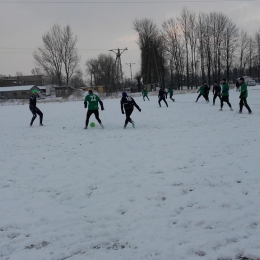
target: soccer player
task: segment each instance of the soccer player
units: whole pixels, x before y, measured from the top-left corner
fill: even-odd
[[[225,102],[226,102],[230,108],[231,111],[233,111],[232,107],[229,101],[229,85],[226,81],[226,79],[222,79],[222,90],[221,105],[220,111],[222,111],[224,101]]]
[[[146,88],[143,88],[142,92],[143,98],[144,102],[145,100],[145,96],[148,100],[149,102],[148,93],[148,92]]]
[[[88,127],[89,120],[91,115],[94,113],[96,119],[102,128],[104,128],[104,127],[99,117],[99,108],[98,104],[99,102],[102,112],[104,109],[103,103],[100,99],[95,93],[94,95],[92,90],[89,90],[88,94],[85,98],[84,103],[84,107],[87,108],[88,106],[88,109],[86,117],[85,128],[83,129],[87,129]]]
[[[203,95],[207,103],[209,102],[209,93],[210,89],[207,83],[205,81],[204,86],[204,95]]]
[[[37,113],[40,117],[40,126],[43,126],[42,122],[43,118],[43,114],[39,108],[37,107],[36,106],[36,96],[38,91],[35,88],[33,91],[32,89],[32,94],[29,100],[29,108],[33,115],[32,119],[31,120],[30,126],[32,126],[35,119],[36,119],[37,115]]]
[[[241,90],[240,96],[239,99],[240,97],[240,102],[239,104],[240,108],[239,113],[242,113],[243,106],[244,106],[248,109],[248,113],[250,114],[252,113],[251,109],[248,104],[247,101],[248,94],[247,85],[244,81],[244,78],[242,77],[240,78]]]
[[[123,92],[122,95],[121,102],[120,100],[121,106],[121,110],[123,115],[124,113],[126,116],[124,127],[124,129],[125,129],[129,121],[132,125],[134,129],[135,127],[135,123],[130,117],[134,109],[134,105],[141,113],[141,111],[140,107],[136,104],[135,100],[130,96],[128,96],[126,92]]]
[[[221,101],[221,88],[217,82],[215,81],[213,85],[213,105],[215,105],[215,101],[218,96]]]
[[[199,93],[199,94],[195,102],[197,102],[202,95],[206,100],[207,102],[207,99],[205,97],[204,84],[199,88],[200,89],[196,92],[198,93]]]
[[[173,90],[170,86],[168,89],[167,95],[168,93],[170,95],[170,99],[174,102],[176,100],[172,98],[173,96]]]
[[[168,108],[168,105],[166,101],[167,95],[167,94],[163,88],[161,86],[159,92],[158,96],[159,100],[158,101],[160,107],[161,107],[161,103],[159,103],[163,100]]]
[[[237,79],[236,84],[236,92],[238,92],[240,87],[240,83]]]

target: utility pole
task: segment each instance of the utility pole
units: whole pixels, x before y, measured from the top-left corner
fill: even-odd
[[[131,80],[132,83],[132,65],[136,64],[134,63],[127,63],[125,64],[130,66]]]
[[[121,60],[121,56],[123,52],[127,50],[127,48],[123,49],[121,49],[117,48],[119,49],[114,49],[108,50],[115,53],[116,55],[115,65],[114,68],[113,72],[112,83],[115,81],[116,85],[116,88],[114,89],[112,89],[116,91],[121,88],[121,84],[123,80],[123,76]]]

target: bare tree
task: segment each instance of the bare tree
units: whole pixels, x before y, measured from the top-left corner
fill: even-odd
[[[249,76],[253,76],[253,60],[254,62],[256,52],[255,47],[255,43],[253,39],[254,38],[250,36],[248,40],[248,45],[246,59],[247,60]]]
[[[188,88],[195,85],[195,72],[197,69],[197,64],[196,59],[198,34],[197,33],[198,29],[196,19],[196,13],[191,11],[186,8],[184,8],[181,13],[179,18],[177,18],[180,27],[183,34],[183,37],[185,45],[185,50],[186,72],[186,84]]]
[[[191,84],[192,86],[196,85],[197,80],[196,73],[197,75],[198,65],[197,55],[198,39],[198,28],[196,18],[196,13],[194,12],[189,12],[189,31],[188,35],[190,48],[190,55],[191,79]]]
[[[137,87],[139,92],[141,91],[141,84],[142,74],[141,76],[140,72],[137,72],[134,77],[136,79],[137,83]]]
[[[225,28],[227,20],[227,17],[220,13],[212,12],[208,14],[201,14],[203,28],[201,28],[201,32],[202,32],[201,36],[202,38],[200,43],[204,45],[202,49],[204,52],[206,60],[207,76],[207,80],[210,85],[212,75],[216,79],[220,80],[221,68],[222,46],[224,39],[223,32]]]
[[[210,18],[208,14],[202,14],[202,25],[203,27],[201,29],[201,44],[203,45],[201,49],[204,53],[205,63],[205,67],[207,70],[207,80],[209,84],[210,82],[212,70],[212,48],[213,44],[212,43],[213,39],[211,23]]]
[[[111,80],[113,80],[113,70],[115,69],[114,65],[114,61],[113,57],[109,54],[100,54],[97,59],[89,59],[85,64],[87,68],[86,69],[87,74],[90,75],[91,79],[91,85],[93,86],[104,85],[108,86],[111,85]]]
[[[249,43],[249,38],[246,31],[241,31],[240,35],[240,39],[239,44],[240,44],[239,49],[239,69],[240,75],[243,75],[245,73],[245,69],[247,64],[247,58],[246,60],[247,51]]]
[[[229,79],[229,75],[230,67],[234,60],[234,52],[236,48],[237,30],[236,26],[231,22],[227,16],[221,13],[213,12],[208,14],[200,13],[198,21],[198,28],[199,48],[202,76],[202,80],[205,80],[205,74],[204,66],[207,71],[207,80],[210,85],[213,76],[214,80],[220,81],[220,77],[226,73]],[[226,67],[227,71],[224,71]]]
[[[209,21],[211,21],[211,25],[210,23],[211,28],[212,42],[211,41],[212,47],[211,45],[212,53],[212,75],[216,80],[220,81],[221,74],[223,65],[222,58],[223,58],[223,54],[224,48],[223,50],[224,38],[224,34],[228,21],[228,17],[221,13],[213,12],[212,11],[209,15]]]
[[[188,8],[184,8],[181,13],[181,14],[180,18],[177,18],[177,19],[179,23],[179,27],[181,30],[182,31],[185,45],[185,50],[186,68],[186,84],[189,90],[190,84],[190,69],[189,62],[190,58],[189,57],[189,44],[190,26],[189,22],[190,12],[186,9]]]
[[[91,87],[96,85],[93,85],[95,84],[96,80],[96,75],[98,72],[98,60],[94,59],[89,59],[85,64],[87,68],[86,67],[86,71],[87,75],[90,75],[90,83]],[[92,83],[94,82],[94,84]]]
[[[67,84],[79,62],[79,59],[75,45],[78,38],[74,38],[70,27],[68,24],[63,30],[57,23],[50,29],[50,31],[43,35],[42,39],[43,41],[43,47],[38,47],[37,51],[33,52],[33,56],[36,62],[36,65],[40,67],[47,75],[51,77],[54,83],[61,85],[64,77]]]
[[[63,30],[62,33],[62,61],[64,65],[65,76],[65,80],[67,85],[69,84],[69,81],[78,65],[80,59],[78,55],[76,47],[77,37],[74,38],[73,35],[71,28],[68,24]]]
[[[115,65],[115,61],[114,56],[113,58],[111,54],[100,54],[98,57],[98,72],[97,83],[100,85],[109,85],[109,91],[111,92],[113,91],[112,87],[115,86],[115,76],[114,78],[115,73],[115,69],[116,69]]]
[[[225,63],[226,71],[226,75],[228,82],[230,79],[230,71],[234,63],[235,59],[235,53],[238,47],[238,29],[235,24],[231,21],[229,20],[227,24],[226,28],[224,32],[224,37],[223,52],[223,56]]]
[[[133,22],[134,28],[138,33],[139,37],[137,42],[140,48],[141,52],[141,76],[142,74],[144,84],[149,84],[157,82],[164,84],[163,77],[165,69],[165,61],[163,55],[164,55],[163,46],[163,42],[160,35],[159,31],[156,25],[152,20],[145,18],[146,19],[137,20],[137,19]]]
[[[256,61],[255,59],[257,69],[257,73],[258,83],[260,79],[260,28],[255,34],[254,38],[256,49]]]
[[[33,53],[33,56],[36,62],[37,66],[38,66],[44,70],[47,74],[47,75],[51,77],[53,81],[53,83],[56,83],[60,85],[62,84],[62,58],[61,54],[62,50],[62,31],[59,25],[58,26],[57,24],[52,27],[50,31],[43,35],[42,39],[43,41],[43,47],[38,47],[38,50]]]
[[[77,69],[74,74],[71,78],[70,80],[70,84],[71,84],[76,88],[78,89],[79,88],[85,87],[86,85],[83,79],[83,72],[79,69]]]
[[[36,67],[31,70],[32,75],[43,75],[44,74],[41,69],[42,68]]]
[[[177,82],[177,86],[179,89],[182,88],[183,84],[184,73],[185,63],[185,41],[179,24],[172,18],[164,22],[162,26],[164,35],[165,43],[165,48],[168,55],[167,55],[170,62],[170,67],[172,76],[172,78],[174,73]]]
[[[198,17],[198,31],[199,45],[198,47],[200,59],[201,71],[201,75],[202,81],[205,81],[206,77],[205,68],[205,54],[204,37],[206,25],[205,18],[205,14],[201,13],[200,13]]]

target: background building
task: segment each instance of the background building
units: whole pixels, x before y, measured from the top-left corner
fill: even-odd
[[[14,76],[4,77],[0,78],[0,87],[20,86],[32,85],[39,86],[43,86],[49,83],[49,78],[45,76],[41,75],[30,75],[28,76]]]
[[[40,92],[40,90],[37,86],[33,85],[28,85],[26,86],[21,86],[5,87],[1,87],[0,90],[0,95],[2,98],[13,99],[28,99],[32,93],[32,90],[35,89],[39,92]]]

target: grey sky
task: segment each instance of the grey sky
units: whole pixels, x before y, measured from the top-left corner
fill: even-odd
[[[137,34],[133,29],[133,19],[151,18],[160,28],[162,23],[169,18],[178,16],[184,7],[199,13],[200,11],[205,12],[215,11],[224,13],[237,24],[238,28],[246,30],[251,35],[260,28],[260,1],[226,1],[212,2],[208,1],[202,2],[195,1],[193,2],[168,0],[170,3],[162,3],[166,1],[154,0],[155,3],[140,4],[136,3],[128,3],[134,1],[120,0],[116,2],[129,2],[123,4],[101,3],[75,3],[80,1],[70,1],[71,3],[54,3],[50,4],[46,2],[59,2],[59,0],[39,1],[41,0],[29,0],[35,2],[44,2],[46,3],[10,3],[14,1],[0,1],[0,74],[11,75],[15,75],[17,71],[21,72],[25,75],[30,75],[32,70],[35,66],[32,53],[37,47],[42,46],[42,35],[45,33],[56,23],[63,27],[69,24],[75,34],[78,38],[77,48],[81,57],[80,67],[85,74],[85,68],[84,64],[88,58],[95,58],[101,53],[109,53],[108,49],[123,48],[127,47],[129,49],[121,56],[124,73],[130,78],[130,68],[125,63],[135,63],[132,68],[134,75],[140,66],[140,53],[137,43]],[[109,2],[105,0],[101,2]],[[19,2],[26,2],[23,0]],[[88,1],[80,0],[84,2]]]

